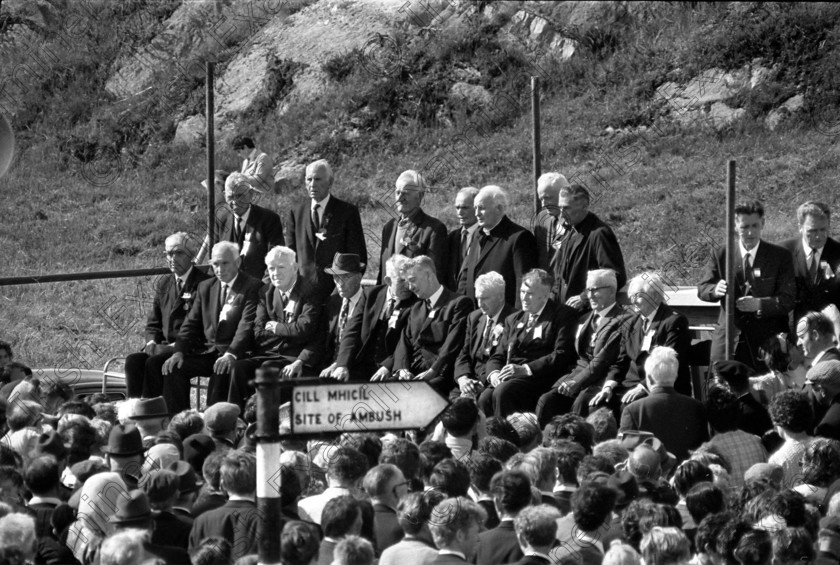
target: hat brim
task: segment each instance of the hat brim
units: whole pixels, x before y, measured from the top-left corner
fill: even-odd
[[[152,413],[154,414],[134,415],[127,418],[133,420],[142,420],[163,417],[169,417],[172,415],[169,413]]]
[[[144,454],[146,450],[142,448],[138,450],[125,452],[110,450],[107,446],[101,449],[102,453],[110,455],[119,456],[125,456],[140,455]]]
[[[109,518],[109,523],[118,524],[134,523],[139,522],[144,522],[152,520],[152,514],[150,513],[146,516],[142,517],[120,518],[115,515]]]
[[[341,269],[330,267],[326,267],[324,270],[325,273],[332,275],[338,275],[359,274],[363,274],[362,268],[364,268],[364,264],[360,264],[360,270],[356,271],[349,271]]]

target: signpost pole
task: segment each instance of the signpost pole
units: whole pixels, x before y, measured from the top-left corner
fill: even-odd
[[[260,519],[258,526],[258,560],[261,565],[280,565],[281,484],[280,461],[281,447],[279,430],[280,418],[279,414],[280,396],[280,370],[273,367],[257,368],[255,382],[257,394],[257,429],[256,433],[257,445],[256,449],[257,469],[257,507]]]

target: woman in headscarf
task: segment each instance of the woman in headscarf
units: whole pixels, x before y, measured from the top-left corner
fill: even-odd
[[[73,553],[75,558],[83,565],[90,565],[94,562],[97,553],[102,542],[110,532],[109,520],[116,512],[117,501],[122,497],[128,497],[128,491],[124,482],[118,474],[113,472],[97,473],[87,479],[81,489],[80,501],[76,521],[70,526],[67,539],[67,545]]]

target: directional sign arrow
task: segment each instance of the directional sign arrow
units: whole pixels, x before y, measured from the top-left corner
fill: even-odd
[[[395,381],[372,383],[341,383],[294,386],[290,414],[292,434],[305,434],[379,431],[426,428],[448,407],[448,401],[424,381]]]

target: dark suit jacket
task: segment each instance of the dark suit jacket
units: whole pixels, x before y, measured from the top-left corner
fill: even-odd
[[[299,268],[305,278],[312,280],[317,276],[320,281],[328,280],[332,287],[331,277],[324,272],[324,268],[330,266],[336,253],[351,253],[359,255],[363,265],[368,262],[363,228],[358,207],[332,195],[321,215],[321,231],[323,239],[316,236],[311,219],[311,200],[308,199],[297,204],[290,210],[285,228],[285,237],[286,245],[296,251]]]
[[[537,246],[537,266],[542,269],[551,272],[551,262],[555,252],[554,244],[556,232],[552,233],[553,216],[543,207],[538,213],[533,223],[533,231]]]
[[[671,387],[654,386],[647,397],[635,401],[624,407],[621,417],[620,431],[635,430],[649,431],[654,434],[679,461],[687,459],[689,450],[695,448],[708,439],[707,421],[704,407],[700,402],[692,398],[678,393]]]
[[[434,369],[435,374],[428,383],[442,393],[447,394],[452,387],[454,366],[457,354],[463,343],[466,326],[466,318],[471,309],[470,300],[442,287],[442,293],[430,313],[424,301],[419,301],[411,308],[408,323],[402,333],[393,357],[392,371],[407,369],[415,375],[429,369]]]
[[[194,520],[168,512],[158,512],[152,515],[155,526],[151,538],[151,542],[157,545],[172,546],[187,549],[190,534]]]
[[[455,555],[451,554],[439,554],[431,563],[431,565],[462,565],[468,562]]]
[[[200,545],[200,541],[208,537],[219,536],[228,540],[232,545],[232,559],[235,560],[241,557],[258,551],[258,542],[257,531],[259,520],[259,514],[256,506],[253,502],[236,500],[229,501],[219,508],[205,512],[196,518],[191,531],[188,548],[191,554]]]
[[[364,288],[362,296],[353,314],[348,320],[336,359],[337,366],[347,367],[351,372],[352,378],[369,378],[387,358],[393,355],[403,329],[406,325],[411,307],[418,300],[413,294],[405,300],[396,303],[394,311],[396,315],[394,327],[389,327],[389,320],[380,320],[388,299],[388,285],[377,285]],[[384,343],[377,344],[377,340],[384,340]]]
[[[807,259],[808,251],[803,249],[802,237],[781,241],[780,246],[789,251],[792,256],[796,291],[794,307],[794,323],[802,316],[809,311],[819,311],[830,303],[840,307],[840,242],[829,237],[824,245],[820,259],[820,263],[826,262],[829,266],[832,274],[831,278],[826,279],[823,269],[819,268],[819,280],[815,282],[809,278]]]
[[[551,560],[538,556],[534,555],[525,556],[513,565],[551,565]]]
[[[501,342],[492,355],[485,370],[489,374],[504,367],[508,362],[518,364],[528,364],[533,374],[534,379],[539,381],[549,379],[551,383],[558,376],[569,372],[576,358],[574,338],[578,315],[575,310],[567,306],[549,300],[543,310],[533,331],[525,329],[529,314],[523,310],[506,317],[505,328]],[[533,337],[538,326],[543,337],[537,338]]]
[[[788,331],[788,314],[793,307],[795,296],[795,284],[792,257],[788,251],[761,239],[757,254],[752,262],[754,272],[760,272],[760,276],[755,277],[750,295],[761,299],[761,318],[754,313],[741,312],[736,308],[734,316],[735,326],[742,331],[754,353],[766,338],[779,333]],[[709,302],[720,302],[719,325],[724,328],[726,322],[725,297],[716,298],[712,295],[717,282],[724,278],[726,265],[725,248],[719,248],[712,254],[707,262],[702,279],[698,285],[698,296],[701,300]],[[740,253],[740,246],[736,246],[738,253],[735,278],[736,286],[736,299],[745,296],[745,275],[743,271],[743,259]]]
[[[158,344],[173,343],[177,337],[181,326],[191,308],[195,298],[198,284],[212,277],[197,267],[193,266],[190,271],[181,294],[179,295],[174,274],[164,275],[155,281],[155,295],[153,305],[148,315],[145,331],[146,342],[153,341]]]
[[[592,338],[591,323],[595,312],[590,312],[582,317],[576,338],[576,349],[578,356],[577,364],[571,372],[557,380],[553,386],[557,389],[562,383],[569,382],[573,383],[577,393],[592,386],[601,387],[606,380],[615,380],[618,374],[622,372],[616,363],[619,355],[621,336],[621,325],[625,319],[625,310],[616,303],[608,312]],[[587,352],[590,339],[595,339],[591,357]]]
[[[512,520],[504,520],[494,529],[479,533],[479,540],[475,563],[480,564],[505,564],[514,562],[522,558],[523,554],[518,543]]]
[[[407,246],[402,242],[395,241],[397,229],[397,219],[393,218],[384,225],[381,240],[380,269],[376,284],[382,284],[386,271],[385,267],[388,259],[395,254],[401,254],[411,258],[421,255],[428,255],[434,261],[438,279],[443,285],[448,279],[447,269],[448,265],[447,250],[447,232],[443,223],[439,220],[428,215],[421,209],[410,219],[405,238],[408,242]]]
[[[825,414],[815,429],[815,435],[831,439],[840,440],[840,396],[833,399]]]
[[[268,251],[273,247],[279,245],[284,245],[283,229],[280,217],[275,213],[252,203],[242,235],[241,241],[237,241],[235,234],[235,216],[228,207],[219,208],[217,214],[218,221],[217,236],[220,241],[229,241],[239,243],[242,257],[241,270],[258,279],[262,279],[266,271],[265,258]]]
[[[228,293],[227,304],[231,306],[224,321],[220,321],[220,300],[221,284],[218,278],[213,277],[204,281],[198,285],[197,296],[187,317],[181,327],[174,349],[185,354],[209,352],[215,350],[221,355],[228,351],[240,359],[251,347],[253,338],[253,326],[262,282],[240,271]]]
[[[583,220],[572,229],[572,233],[562,240],[562,244],[554,253],[550,263],[555,279],[555,291],[552,296],[559,296],[559,301],[564,304],[571,296],[580,295],[584,290],[589,270],[609,268],[617,272],[617,283],[620,290],[626,283],[627,279],[623,256],[616,237],[611,228],[590,211]]]
[[[465,375],[485,385],[487,376],[486,363],[501,340],[501,332],[495,339],[491,338],[489,354],[485,352],[481,346],[484,331],[488,319],[479,308],[468,315],[464,343],[457,357],[454,373],[455,379]],[[504,304],[495,324],[501,327],[503,333],[505,319],[516,311],[510,305]]]
[[[457,291],[458,281],[458,277],[462,267],[464,258],[461,252],[461,225],[448,233],[447,238],[447,255],[448,259],[446,285],[450,290]],[[474,235],[477,239],[477,231]]]
[[[497,527],[500,522],[493,500],[481,499],[476,502],[484,509],[487,514],[487,519],[484,525],[487,530],[492,529]]]
[[[768,411],[751,393],[745,393],[739,397],[739,408],[740,414],[739,425],[739,429],[756,436],[761,437],[773,427]]]
[[[374,530],[376,546],[379,553],[385,549],[399,542],[404,536],[404,532],[397,519],[397,513],[393,510],[381,504],[373,504],[374,512]]]
[[[653,316],[651,323],[652,336],[650,346],[651,350],[656,346],[665,346],[673,348],[678,353],[679,367],[675,389],[682,394],[690,394],[691,386],[688,357],[691,346],[691,337],[687,318],[662,302]],[[627,372],[618,381],[626,390],[645,380],[644,363],[650,353],[642,350],[644,340],[643,327],[643,317],[639,314],[632,314],[622,325],[622,334],[621,347],[617,365]]]
[[[536,242],[532,233],[511,221],[507,216],[503,216],[500,222],[486,236],[481,229],[475,235],[476,240],[467,259],[464,264],[458,278],[459,282],[458,292],[475,300],[474,282],[479,275],[494,271],[502,275],[506,281],[505,292],[505,302],[519,307],[519,292],[522,276],[536,266]]]
[[[315,286],[299,276],[291,291],[289,297],[289,303],[295,303],[287,323],[282,302],[274,284],[267,285],[261,292],[254,325],[256,347],[254,352],[254,356],[278,356],[286,358],[291,361],[299,359],[306,365],[313,368],[318,365],[319,343],[318,332],[323,310],[322,299]],[[266,324],[271,321],[279,322],[273,333],[265,329]]]

